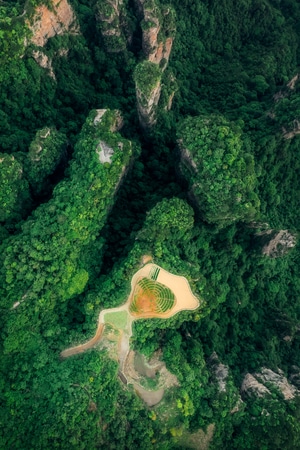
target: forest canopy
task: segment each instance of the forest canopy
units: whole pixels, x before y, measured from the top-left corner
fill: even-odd
[[[7,449],[141,450],[212,449],[294,450],[300,448],[300,313],[299,204],[300,182],[300,33],[300,3],[295,0],[168,0],[110,2],[106,0],[18,0],[0,2],[0,327],[0,447]],[[160,318],[136,320],[129,345],[132,358],[128,364],[150,398],[161,395],[159,402],[148,404],[136,394],[136,385],[127,382],[113,347],[123,348],[113,325],[106,333],[107,347],[99,345],[67,358],[61,358],[62,351],[93,339],[101,310],[120,307],[130,294],[132,276],[149,262],[187,280],[200,308],[182,311],[167,319]]]
[[[241,137],[242,131],[237,125],[231,124],[224,118],[220,116],[211,116],[207,117],[186,118],[180,125],[177,133],[180,146],[184,155],[182,164],[189,167],[190,171],[187,176],[191,186],[193,195],[195,196],[204,219],[209,222],[227,225],[237,220],[251,221],[258,215],[259,207],[259,200],[254,191],[257,184],[253,156],[244,151]]]

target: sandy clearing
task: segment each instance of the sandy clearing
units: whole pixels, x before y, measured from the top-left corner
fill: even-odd
[[[94,337],[85,343],[62,351],[60,355],[64,358],[80,353],[94,346],[101,340],[103,331],[105,326],[105,316],[109,313],[118,313],[122,311],[126,312],[128,315],[127,323],[123,330],[120,330],[121,334],[118,348],[119,356],[120,370],[122,370],[126,361],[130,348],[130,338],[132,334],[132,321],[147,318],[168,318],[173,316],[180,311],[187,310],[194,310],[198,308],[200,303],[198,299],[194,295],[191,290],[188,282],[185,277],[172,274],[152,263],[149,263],[135,273],[131,281],[131,291],[126,303],[116,308],[103,309],[99,314],[97,331]],[[132,301],[136,285],[141,277],[149,278],[159,268],[159,272],[156,281],[166,286],[174,292],[176,301],[172,308],[164,313],[152,313],[146,314],[144,313],[139,316],[138,314],[133,315],[129,312],[129,308]]]
[[[177,301],[176,302],[171,309],[164,313],[155,313],[143,314],[143,318],[167,318],[171,317],[180,311],[187,310],[196,310],[199,306],[199,300],[192,292],[186,277],[175,275],[152,263],[146,265],[137,272],[134,275],[131,282],[132,289],[128,300],[126,303],[131,304],[132,299],[136,284],[141,277],[151,278],[150,277],[151,270],[158,268],[160,270],[156,281],[168,287],[175,295]],[[138,314],[135,314],[133,318],[137,321],[139,319]]]

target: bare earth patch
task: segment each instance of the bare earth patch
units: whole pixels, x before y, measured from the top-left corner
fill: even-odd
[[[108,349],[111,357],[119,359],[120,373],[126,382],[133,384],[137,392],[150,407],[156,404],[163,398],[164,388],[178,385],[177,378],[168,371],[164,364],[159,359],[147,363],[143,360],[143,370],[149,375],[159,373],[161,381],[155,389],[147,389],[138,382],[142,375],[138,373],[138,369],[142,365],[135,366],[134,357],[130,349],[130,340],[132,333],[132,321],[144,318],[168,318],[183,310],[196,310],[201,302],[193,295],[186,277],[174,275],[151,262],[136,272],[131,281],[131,291],[126,303],[119,307],[102,310],[99,316],[97,330],[95,336],[87,342],[65,350],[61,352],[61,357],[65,358],[82,352],[100,343]]]
[[[153,261],[153,259],[151,255],[143,255],[141,260],[141,264],[144,265],[148,263]]]
[[[82,352],[94,346],[101,340],[104,326],[106,322],[105,317],[111,322],[113,313],[118,316],[121,311],[127,314],[127,321],[120,331],[125,333],[128,338],[128,354],[129,348],[129,339],[132,334],[132,321],[141,318],[168,318],[183,310],[194,310],[198,308],[200,303],[198,299],[192,292],[186,278],[181,276],[174,275],[154,264],[147,264],[132,277],[131,286],[131,292],[126,303],[119,307],[102,310],[99,316],[98,323],[98,327],[95,336],[90,340],[84,344],[76,346],[61,352],[61,357],[67,357]],[[169,291],[173,294],[176,300],[169,308],[159,313],[157,309],[153,313],[153,305],[157,306],[157,290],[152,292],[150,288],[139,297],[137,298],[136,309],[132,312],[132,304],[136,290],[136,286],[141,279],[149,280],[149,286],[161,286],[167,289],[159,292],[164,294]],[[170,304],[170,298],[165,297]],[[165,304],[160,307],[166,307]],[[122,352],[124,355],[124,348]]]

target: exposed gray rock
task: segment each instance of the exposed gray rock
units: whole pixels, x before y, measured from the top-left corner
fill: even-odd
[[[145,85],[150,85],[147,81],[147,70],[144,74],[145,82],[139,76],[139,82],[135,77],[136,87],[137,108],[140,123],[143,128],[147,129],[152,127],[156,122],[158,104],[161,96],[162,84],[162,75],[168,64],[176,29],[175,24],[175,11],[171,6],[165,5],[160,5],[154,0],[135,0],[138,14],[141,21],[142,35],[142,48],[147,62],[156,65],[160,73],[155,83],[151,83],[151,89],[145,89]],[[168,101],[162,106],[166,111],[170,110],[176,89],[174,88],[171,92],[167,93],[168,97]],[[138,65],[143,66],[143,62]],[[174,85],[175,77],[172,81]]]
[[[149,128],[156,124],[156,116],[157,108],[161,93],[161,81],[159,80],[155,86],[154,86],[149,95],[144,95],[146,93],[136,87],[137,106],[139,119],[140,123],[143,128]]]
[[[226,384],[228,376],[229,371],[228,366],[225,365],[220,362],[218,356],[215,351],[213,352],[208,361],[209,365],[210,365],[215,376],[218,382],[219,391],[221,392],[225,392],[226,390]]]
[[[296,82],[297,82],[299,78],[299,74],[298,73],[287,83],[287,87],[292,90],[296,89],[295,88]]]
[[[299,392],[296,387],[290,384],[281,369],[277,369],[279,373],[276,373],[270,369],[263,367],[259,373],[255,373],[254,376],[259,380],[264,383],[268,382],[275,386],[280,390],[283,395],[285,400],[290,400],[294,398]]]
[[[285,254],[296,245],[296,235],[291,233],[287,230],[280,230],[278,231],[270,229],[257,234],[257,235],[265,238],[269,236],[269,238],[263,247],[262,252],[263,254],[273,258],[279,257]]]
[[[100,141],[97,147],[97,152],[99,156],[99,159],[102,164],[107,163],[111,164],[112,160],[112,157],[114,153],[114,150],[110,147],[103,141]]]
[[[254,376],[249,373],[247,373],[242,383],[241,389],[241,393],[245,395],[245,394],[250,395],[254,394],[258,397],[263,397],[267,395],[271,395],[271,393],[268,388],[258,381]]]

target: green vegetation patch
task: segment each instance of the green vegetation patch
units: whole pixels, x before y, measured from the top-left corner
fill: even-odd
[[[161,269],[157,267],[153,267],[151,270],[149,275],[152,280],[156,281],[158,277],[160,270]]]
[[[24,202],[29,198],[28,185],[27,181],[23,177],[23,169],[20,163],[13,156],[1,153],[0,154],[0,220],[1,222],[14,217],[22,212],[22,207],[24,210]]]
[[[111,325],[120,329],[125,329],[127,324],[128,317],[128,313],[125,311],[120,311],[118,312],[113,312],[105,314],[104,318],[105,322],[111,324]]]
[[[136,66],[134,73],[134,80],[136,84],[137,89],[146,97],[150,96],[153,90],[160,81],[162,74],[162,72],[158,65],[153,63],[149,61],[143,61]]]
[[[30,144],[29,151],[25,160],[24,167],[28,181],[33,189],[38,192],[45,188],[45,185],[47,181],[47,177],[53,173],[63,156],[67,143],[67,139],[64,134],[52,128],[45,127],[37,132],[35,138]]]
[[[253,156],[245,152],[241,140],[242,131],[237,125],[218,115],[191,117],[184,120],[178,128],[178,135],[183,154],[187,149],[188,155],[184,156],[182,161],[183,170],[187,167],[192,170],[192,174],[187,175],[191,186],[191,190],[197,201],[204,218],[207,222],[222,225],[227,225],[237,220],[249,221],[257,217],[260,203],[255,190],[257,183]]]

